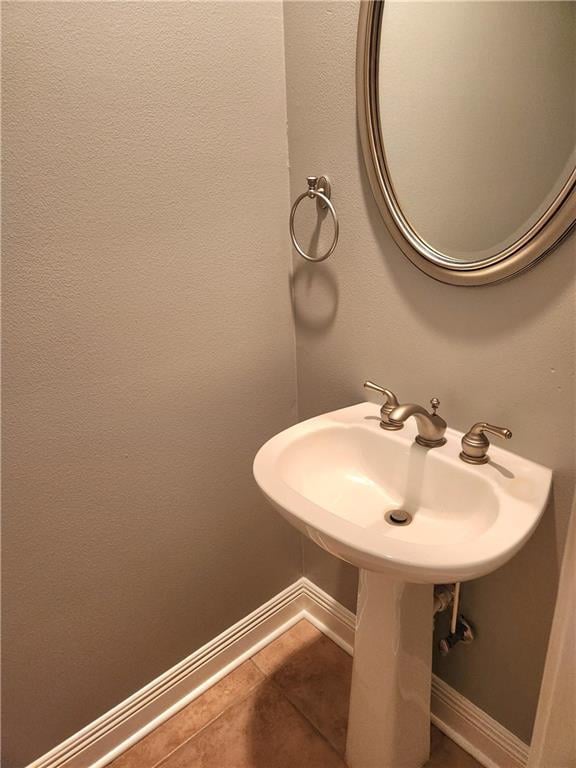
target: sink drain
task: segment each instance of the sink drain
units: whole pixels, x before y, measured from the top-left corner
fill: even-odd
[[[385,514],[385,521],[392,525],[397,525],[397,526],[410,524],[412,521],[412,515],[406,511],[401,509],[391,510]]]

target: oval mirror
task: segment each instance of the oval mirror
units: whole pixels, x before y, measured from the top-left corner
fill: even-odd
[[[478,285],[501,281],[529,267],[549,252],[571,228],[576,218],[576,2],[572,0],[494,0],[490,2],[470,0],[376,0],[361,4],[357,58],[357,92],[359,125],[363,152],[373,192],[389,230],[406,256],[423,271],[444,283]]]

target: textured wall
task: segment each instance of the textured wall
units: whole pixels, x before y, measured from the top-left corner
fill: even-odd
[[[296,418],[293,337],[288,288],[289,253],[286,232],[288,192],[282,13],[280,3],[171,3],[15,2],[4,5],[3,56],[4,80],[5,411],[4,538],[4,768],[19,768],[130,694],[292,582],[300,572],[298,536],[270,510],[252,483],[251,462],[258,445]]]
[[[396,391],[403,402],[427,403],[432,395],[441,398],[441,411],[452,427],[464,430],[480,418],[509,426],[515,434],[509,448],[555,469],[553,500],[535,536],[514,560],[492,575],[464,586],[464,612],[479,625],[475,645],[458,649],[447,660],[435,659],[437,673],[526,741],[530,737],[557,584],[559,557],[564,539],[574,478],[575,416],[574,412],[576,241],[573,236],[533,270],[499,286],[466,289],[439,284],[421,273],[400,253],[387,232],[372,197],[360,154],[355,115],[355,54],[358,2],[287,2],[284,7],[287,68],[289,141],[292,196],[304,187],[306,174],[329,173],[333,182],[333,199],[341,218],[341,240],[335,255],[324,264],[308,265],[298,259],[295,263],[294,283],[300,418],[365,399],[362,382],[369,377]],[[356,572],[305,542],[305,573],[353,608]],[[300,217],[299,232],[305,242],[306,218]],[[319,240],[331,237],[327,220]]]

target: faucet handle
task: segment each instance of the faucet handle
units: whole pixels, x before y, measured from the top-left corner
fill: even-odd
[[[480,432],[487,432],[495,435],[500,437],[504,439],[512,439],[512,432],[508,428],[500,427],[492,425],[486,423],[482,423]]]
[[[368,380],[364,382],[364,388],[372,390],[384,395],[386,399],[380,411],[381,420],[380,421],[380,425],[383,429],[392,430],[397,430],[402,429],[404,425],[401,423],[394,423],[389,420],[389,415],[396,406],[400,405],[396,396],[391,390],[382,387],[374,382]]]
[[[364,388],[370,389],[378,392],[385,395],[388,400],[385,402],[392,404],[392,407],[396,407],[399,403],[396,396],[392,391],[381,386],[369,380],[364,382]]]
[[[495,426],[484,422],[478,422],[472,426],[468,432],[463,437],[461,442],[462,450],[460,454],[460,458],[467,463],[478,464],[483,464],[489,462],[489,457],[487,453],[490,443],[485,434],[487,432],[505,439],[511,439],[512,433],[508,428]]]
[[[440,402],[438,398],[434,397],[430,400],[431,408],[432,406],[433,415],[436,415],[436,411],[437,411],[440,405]]]

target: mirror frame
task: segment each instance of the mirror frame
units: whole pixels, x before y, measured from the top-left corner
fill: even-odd
[[[362,0],[360,5],[357,40],[356,75],[357,114],[361,144],[366,168],[374,197],[390,233],[401,250],[416,267],[438,281],[454,285],[475,286],[501,282],[533,266],[550,252],[570,231],[576,223],[576,167],[548,208],[525,234],[505,249],[490,257],[476,262],[458,262],[433,248],[418,235],[403,213],[395,194],[385,157],[378,102],[378,59],[382,18],[385,0]]]

